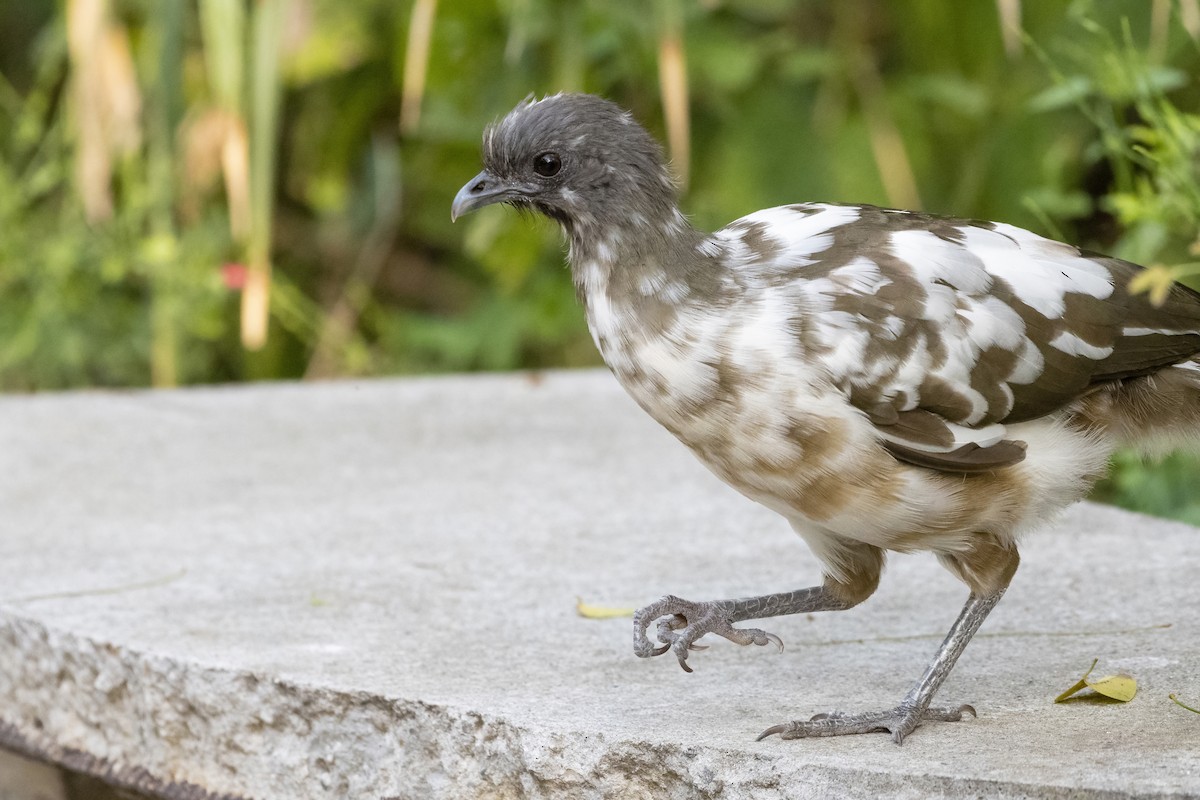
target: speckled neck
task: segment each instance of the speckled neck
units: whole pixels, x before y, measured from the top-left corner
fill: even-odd
[[[577,293],[586,305],[589,297],[601,291],[616,299],[654,294],[653,284],[662,280],[658,276],[681,279],[701,268],[700,261],[705,260],[697,248],[707,235],[695,229],[672,203],[654,216],[634,211],[617,224],[600,225],[588,218],[564,220],[563,225],[570,242],[569,260]]]

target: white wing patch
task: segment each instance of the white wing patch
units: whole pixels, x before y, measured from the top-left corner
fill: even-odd
[[[1156,335],[1176,336],[1182,334],[1200,334],[1200,330],[1187,330],[1160,328],[1138,327],[1126,327],[1121,330],[1123,335],[1129,337]]]
[[[807,291],[813,294],[829,297],[850,294],[864,296],[875,295],[883,286],[892,283],[891,279],[884,277],[877,263],[868,258],[859,256],[844,265],[832,270],[825,276],[810,279],[807,283]]]
[[[1102,265],[1078,255],[1077,250],[1011,226],[997,225],[996,232],[976,227],[963,227],[964,247],[980,260],[989,274],[1005,281],[1021,301],[1049,319],[1060,319],[1066,311],[1065,294],[1082,293],[1097,299],[1106,299],[1114,292],[1112,276]]]
[[[1025,338],[1023,346],[1017,357],[1017,363],[1008,381],[1012,384],[1025,385],[1034,383],[1042,373],[1045,367],[1045,359],[1041,352],[1031,340]]]
[[[892,232],[889,242],[892,253],[910,265],[923,284],[943,283],[959,291],[974,295],[986,293],[991,288],[992,278],[978,256],[958,245],[938,237],[930,231],[916,230]]]
[[[1076,335],[1068,331],[1061,331],[1049,342],[1050,346],[1069,355],[1086,357],[1098,361],[1108,357],[1114,350],[1113,346],[1099,347],[1092,345]]]
[[[959,312],[966,321],[970,323],[967,334],[980,351],[996,346],[1015,351],[1021,349],[1028,340],[1025,336],[1025,326],[1019,315],[1009,306],[997,298],[989,296],[978,300],[972,299]]]
[[[827,250],[833,242],[832,229],[858,219],[860,215],[856,207],[816,204],[795,207],[783,206],[761,210],[741,218],[712,235],[728,245],[727,252],[736,259],[753,264],[755,271],[771,272],[779,268],[792,269],[814,263],[813,255]],[[778,250],[773,257],[764,261],[758,259],[749,253],[742,240],[747,228],[761,227]]]

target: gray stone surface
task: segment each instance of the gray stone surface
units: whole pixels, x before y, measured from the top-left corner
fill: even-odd
[[[893,557],[879,594],[853,611],[769,622],[789,645],[783,654],[716,641],[685,675],[672,661],[633,658],[629,619],[588,620],[575,615],[575,600],[633,607],[668,591],[698,600],[806,586],[818,579],[818,564],[782,521],[725,488],[634,406],[604,372],[0,398],[0,746],[43,756],[122,785],[173,797],[331,798],[464,798],[1147,797],[1200,795],[1200,718],[1170,702],[1168,692],[1200,702],[1200,530],[1083,504],[1028,542],[1015,584],[944,686],[942,701],[976,703],[979,719],[921,728],[899,748],[884,735],[795,742],[753,740],[766,725],[824,710],[880,708],[895,702],[919,673],[964,599],[964,589],[928,556]],[[1050,702],[1097,657],[1099,673],[1123,670],[1137,675],[1142,690],[1131,704]]]

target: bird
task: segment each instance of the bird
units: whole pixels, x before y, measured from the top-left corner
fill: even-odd
[[[634,653],[644,659],[671,653],[686,672],[698,639],[711,633],[741,645],[783,646],[776,634],[738,624],[784,615],[849,609],[876,591],[888,552],[929,552],[968,589],[966,603],[922,675],[894,707],[878,711],[832,711],[771,726],[759,736],[789,739],[883,732],[898,744],[925,722],[955,722],[977,713],[970,704],[934,705],[935,696],[969,641],[1004,594],[1019,565],[1019,541],[1083,495],[1107,470],[1110,455],[1120,446],[1155,455],[1200,441],[1200,293],[1176,283],[1157,304],[1127,287],[1141,268],[1006,224],[861,205],[805,202],[755,211],[710,234],[695,228],[679,208],[679,193],[660,144],[627,110],[596,95],[564,93],[525,100],[485,129],[482,141],[483,169],[456,193],[451,219],[498,202],[547,216],[565,231],[571,275],[594,342],[611,372],[636,403],[730,487],[782,516],[822,563],[819,585],[747,598],[696,602],[667,594],[634,614]]]

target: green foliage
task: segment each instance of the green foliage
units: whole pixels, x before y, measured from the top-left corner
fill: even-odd
[[[137,385],[149,383],[153,319],[152,306],[165,306],[180,324],[181,334],[198,343],[215,344],[221,341],[231,300],[220,286],[214,219],[202,218],[179,235],[155,230],[156,199],[149,178],[151,163],[144,158],[125,158],[116,167],[123,194],[112,218],[103,226],[89,225],[73,189],[73,137],[62,111],[66,60],[62,27],[50,24],[33,43],[34,61],[22,88],[0,79],[0,274],[0,389],[25,390],[85,385]],[[179,369],[188,381],[222,375],[214,349],[199,347],[189,351]]]
[[[1090,18],[1093,3],[1080,1],[1072,10],[1082,35],[1078,39],[1061,43],[1058,59],[1042,54],[1056,82],[1030,100],[1033,111],[1046,111],[1068,107],[1078,109],[1093,125],[1095,139],[1087,154],[1091,161],[1104,163],[1112,172],[1112,182],[1100,198],[1099,209],[1114,216],[1122,228],[1116,254],[1140,263],[1179,262],[1200,242],[1200,175],[1196,169],[1200,152],[1200,115],[1183,111],[1170,96],[1174,94],[1193,107],[1198,97],[1186,70],[1154,62],[1143,48],[1136,46],[1127,19],[1116,34]],[[1194,57],[1195,47],[1189,42],[1184,44]]]
[[[1098,23],[1090,16],[1096,7],[1090,2],[1077,2],[1071,10],[1081,36],[1060,43],[1057,54],[1041,54],[1056,82],[1032,98],[1030,107],[1038,112],[1075,107],[1091,122],[1095,137],[1086,156],[1111,172],[1111,183],[1096,200],[1096,211],[1114,216],[1121,233],[1112,250],[1116,254],[1139,263],[1154,265],[1134,285],[1161,296],[1174,280],[1200,273],[1200,266],[1192,260],[1200,251],[1200,114],[1183,111],[1177,103],[1195,107],[1198,92],[1183,69],[1155,62],[1144,49],[1137,46],[1127,20],[1115,31]],[[1200,523],[1200,459],[1178,453],[1158,463],[1147,463],[1133,453],[1119,453],[1114,459],[1110,477],[1097,486],[1093,497],[1135,510]],[[1177,44],[1194,59],[1195,43],[1184,40]]]
[[[1111,475],[1098,485],[1093,492],[1093,499],[1118,505],[1129,509],[1159,516],[1166,516],[1200,526],[1200,495],[1197,491],[1200,462],[1193,456],[1175,454],[1150,466],[1134,453],[1119,453],[1114,457]]]
[[[111,139],[110,215],[84,200],[85,145],[93,137],[66,33],[71,0],[0,4],[0,391],[597,364],[553,227],[492,208],[451,226],[447,212],[454,193],[477,169],[482,126],[528,95],[579,89],[605,94],[629,107],[665,141],[659,66],[665,21],[681,12],[691,125],[690,182],[683,203],[697,225],[711,228],[770,204],[816,199],[920,206],[940,213],[1003,220],[1185,275],[1194,270],[1200,204],[1197,46],[1175,17],[1166,29],[1152,26],[1146,0],[1019,2],[1025,38],[1004,35],[996,0],[705,1],[465,0],[436,4],[425,79],[415,82],[405,65],[422,43],[412,29],[416,0],[292,0],[281,32],[283,106],[278,129],[278,170],[256,176],[274,204],[270,338],[262,352],[246,352],[239,341],[239,293],[225,265],[246,263],[246,237],[230,231],[230,204],[220,160],[221,117],[273,92],[254,85],[254,4],[243,0],[111,0],[111,26],[124,35],[141,103],[134,142]],[[1185,490],[1198,465],[1176,458],[1158,473],[1123,455],[1102,497],[1158,513],[1195,514]],[[398,125],[405,93],[420,92],[420,120]]]

